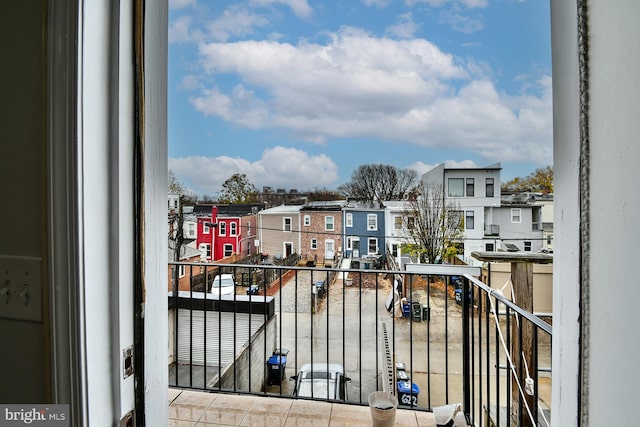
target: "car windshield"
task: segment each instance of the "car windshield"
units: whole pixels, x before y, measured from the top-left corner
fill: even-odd
[[[234,281],[232,277],[218,276],[214,279],[213,286],[214,288],[225,287],[234,286]]]

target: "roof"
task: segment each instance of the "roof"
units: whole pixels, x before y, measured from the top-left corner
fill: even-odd
[[[190,246],[182,245],[181,250],[180,261],[184,261],[194,257],[200,257],[202,252]],[[168,250],[168,262],[175,262],[174,256],[174,252],[175,242],[169,239]]]
[[[249,215],[263,209],[264,205],[260,203],[255,203],[251,204],[201,204],[193,206],[193,214],[200,216],[210,216],[214,206],[218,207],[218,216],[240,216]]]
[[[275,207],[263,210],[259,212],[260,215],[275,214],[298,213],[304,207],[300,205],[281,205]]]

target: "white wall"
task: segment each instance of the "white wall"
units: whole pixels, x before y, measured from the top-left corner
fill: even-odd
[[[637,80],[640,75],[640,27],[636,19],[640,14],[640,3],[636,0],[622,0],[615,2],[615,8],[607,0],[589,1],[589,87],[590,172],[588,282],[586,286],[588,300],[586,316],[589,337],[585,337],[586,385],[588,389],[588,419],[590,425],[622,425],[637,415],[638,389],[640,382],[640,371],[632,366],[640,353],[637,312],[640,301],[640,289],[635,271],[629,268],[638,262],[637,243],[640,239],[640,228],[637,220],[640,209],[639,184],[640,136],[640,85]]]
[[[640,1],[623,0],[613,3],[605,0],[590,0],[588,4],[588,31],[581,35],[588,41],[588,70],[578,70],[577,2],[552,1],[552,34],[553,52],[555,212],[554,271],[553,392],[552,425],[625,425],[634,419],[637,405],[637,386],[640,381],[640,372],[633,363],[640,351],[640,342],[637,338],[637,309],[640,293],[634,271],[628,268],[637,262],[637,245],[640,235],[636,219],[640,206],[637,190],[640,174],[637,162],[640,157],[640,123],[637,103],[640,93],[637,77],[640,73],[640,48],[637,43],[640,33],[636,20],[640,13]],[[589,138],[582,147],[579,130],[581,100],[578,89],[580,75],[588,77],[588,96],[582,99],[587,113]],[[582,331],[579,325],[582,307]]]

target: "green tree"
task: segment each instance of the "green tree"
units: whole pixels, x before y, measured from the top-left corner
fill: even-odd
[[[543,168],[538,168],[533,172],[524,178],[516,177],[502,184],[502,190],[516,192],[530,191],[541,192],[545,194],[553,193],[553,170],[551,166],[547,166]]]
[[[258,192],[256,187],[250,182],[245,174],[235,173],[222,184],[222,190],[219,195],[218,199],[218,203],[240,204],[251,203],[256,203]]]
[[[445,203],[443,185],[431,184],[421,184],[417,189],[417,196],[411,199],[409,203],[409,210],[403,219],[403,229],[408,239],[407,243],[402,246],[403,251],[415,256],[423,263],[441,263],[451,256],[457,254],[457,248],[462,243],[463,235],[463,217],[459,207],[454,202]]]

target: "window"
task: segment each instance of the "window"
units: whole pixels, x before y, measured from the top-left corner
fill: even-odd
[[[464,212],[455,210],[454,211],[450,211],[448,217],[449,225],[450,227],[462,229],[463,225],[463,218]]]
[[[511,222],[514,223],[521,223],[521,208],[512,208],[511,211]]]
[[[232,255],[233,253],[233,245],[231,244],[226,244],[223,246],[224,256],[224,257],[228,257]]]
[[[486,178],[485,181],[485,197],[494,197],[494,178]]]
[[[193,223],[189,223],[188,226],[188,234],[190,237],[194,237],[196,235],[195,224]]]
[[[391,248],[392,254],[395,257],[399,256],[398,255],[398,251],[399,245],[394,243]]]
[[[179,268],[178,273],[179,277],[184,277],[185,275],[185,265],[180,265],[178,266]]]
[[[486,243],[485,246],[485,250],[489,252],[495,251],[494,250],[494,244],[492,243]]]
[[[333,231],[334,229],[334,217],[332,216],[325,216],[325,230],[328,231]]]
[[[229,224],[230,226],[230,236],[236,236],[237,234],[237,223],[233,222]]]
[[[251,236],[251,222],[249,221],[247,221],[246,226],[247,232],[247,236]]]
[[[317,248],[317,239],[313,238],[312,240],[311,238],[311,242],[310,246],[312,250],[316,250]]]
[[[304,215],[304,220],[303,222],[304,226],[310,226],[311,222],[311,220],[310,215]]]
[[[409,217],[407,217],[407,227],[409,230],[413,230],[415,227],[415,217],[411,216]]]
[[[377,254],[378,252],[378,239],[376,238],[369,238],[368,241],[368,253],[371,254]]]
[[[528,251],[527,252],[531,251],[532,247],[532,242],[530,241],[525,241],[524,244],[524,251]]]
[[[353,225],[353,214],[351,213],[346,213],[345,219],[345,223],[346,227],[352,227]]]
[[[473,197],[474,195],[474,178],[467,178],[466,181],[466,196],[469,197]]]
[[[285,231],[290,232],[292,229],[292,219],[289,217],[284,217],[283,220],[283,231]]]
[[[448,197],[464,197],[464,178],[448,178]]]
[[[226,224],[225,222],[221,222],[220,224],[219,222],[219,235],[221,236],[225,236],[226,234]]]
[[[394,229],[397,230],[402,230],[402,217],[400,216],[395,216],[394,219]]]
[[[468,229],[474,229],[474,211],[470,210],[471,211],[466,211],[465,220],[465,228]]]
[[[373,231],[377,230],[377,215],[373,214],[369,214],[368,216],[367,214],[367,230]]]
[[[209,223],[204,222],[203,225],[203,234],[209,234],[210,232],[210,228],[208,224]]]

